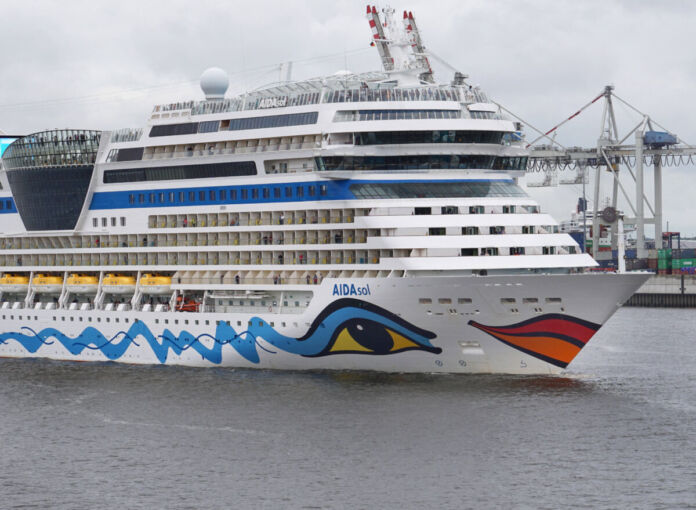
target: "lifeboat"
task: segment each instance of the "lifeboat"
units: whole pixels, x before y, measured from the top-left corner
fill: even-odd
[[[102,290],[107,293],[114,294],[130,294],[134,293],[136,285],[136,279],[132,276],[127,276],[109,273],[104,278],[102,282]]]
[[[98,279],[96,276],[77,274],[71,274],[66,281],[66,287],[69,292],[80,294],[96,293],[98,288]]]
[[[32,281],[32,287],[36,293],[58,293],[62,292],[63,286],[63,277],[61,276],[41,274],[37,274]]]
[[[6,274],[0,278],[0,292],[17,293],[26,293],[28,289],[29,277],[24,275]]]
[[[171,277],[151,274],[145,274],[141,275],[140,284],[140,290],[145,294],[169,294],[171,291]]]
[[[187,297],[183,299],[180,294],[177,298],[175,308],[176,311],[187,312],[199,312],[200,302],[191,299]]]

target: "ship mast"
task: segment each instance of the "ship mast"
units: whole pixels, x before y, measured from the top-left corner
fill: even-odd
[[[421,36],[412,13],[405,12],[402,25],[394,21],[394,9],[385,8],[378,11],[376,7],[367,5],[367,16],[373,35],[372,45],[376,47],[380,55],[384,71],[389,74],[391,79],[396,80],[399,86],[414,87],[434,83],[433,75]]]

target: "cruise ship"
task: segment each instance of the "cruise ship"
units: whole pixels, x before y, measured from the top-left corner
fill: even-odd
[[[47,130],[18,138],[3,152],[0,178],[0,357],[301,370],[366,370],[402,372],[553,374],[563,371],[597,331],[648,277],[643,274],[593,274],[595,263],[519,185],[528,161],[520,125],[502,115],[500,109],[461,72],[438,84],[412,13],[367,7],[367,17],[383,70],[360,74],[344,71],[314,79],[284,82],[227,98],[228,76],[218,68],[207,69],[200,78],[204,99],[155,106],[144,128],[108,132],[74,129]]]

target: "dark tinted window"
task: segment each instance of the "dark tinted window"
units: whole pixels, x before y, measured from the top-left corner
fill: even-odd
[[[504,132],[492,131],[401,131],[391,132],[371,132],[355,133],[355,145],[405,144],[412,144],[421,143],[425,144],[436,143],[479,143],[500,144],[503,138]]]
[[[114,183],[148,181],[207,178],[237,176],[256,175],[256,167],[254,162],[250,161],[236,162],[158,167],[146,168],[134,168],[118,170],[105,170],[104,175],[104,183]]]
[[[179,124],[175,124],[152,126],[149,137],[167,136],[190,134],[195,134],[198,130],[198,123],[181,123]]]
[[[127,148],[118,150],[116,161],[128,161],[141,160],[143,156],[144,148],[140,147],[141,148]]]
[[[510,181],[469,181],[467,182],[431,182],[421,183],[417,182],[353,184],[349,188],[356,198],[427,198],[472,197],[523,197],[527,195],[519,186]],[[423,214],[423,212],[416,210],[416,214]],[[426,214],[430,214],[429,207]]]
[[[256,129],[280,127],[299,125],[316,124],[318,117],[318,112],[309,112],[307,113],[302,113],[282,115],[276,115],[260,117],[253,117],[230,120],[229,130],[237,130]]]
[[[198,126],[198,132],[200,133],[217,132],[219,128],[220,121],[207,121],[203,122],[200,122]]]
[[[406,156],[334,156],[317,158],[317,167],[322,170],[398,170],[421,169],[482,169],[505,170],[526,170],[527,157],[504,157],[481,155],[410,155]]]

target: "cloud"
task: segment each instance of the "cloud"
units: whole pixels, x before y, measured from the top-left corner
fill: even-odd
[[[3,3],[1,42],[5,50],[0,73],[0,130],[21,134],[56,127],[114,128],[143,125],[153,104],[202,97],[196,81],[204,69],[215,64],[230,72],[232,90],[241,91],[279,79],[278,63],[295,59],[294,76],[300,78],[329,73],[347,67],[358,72],[379,67],[377,53],[369,49],[370,33],[364,14],[365,2],[311,0],[238,2],[161,0],[111,2],[30,0]],[[394,7],[413,10],[428,47],[483,86],[490,96],[538,127],[546,130],[578,109],[610,83],[616,85],[616,93],[688,141],[696,143],[694,130],[696,62],[691,36],[696,4],[689,2],[530,0],[499,0],[439,1],[413,0]],[[692,168],[665,170],[665,213],[671,228],[696,233],[696,215],[683,213],[690,203]],[[598,137],[601,111],[596,105],[559,132],[558,140],[567,145],[594,146]],[[532,190],[559,220],[566,216],[577,198],[577,189]],[[629,129],[637,120],[636,114],[617,106],[621,131]],[[437,64],[442,82],[450,80],[451,70]]]

